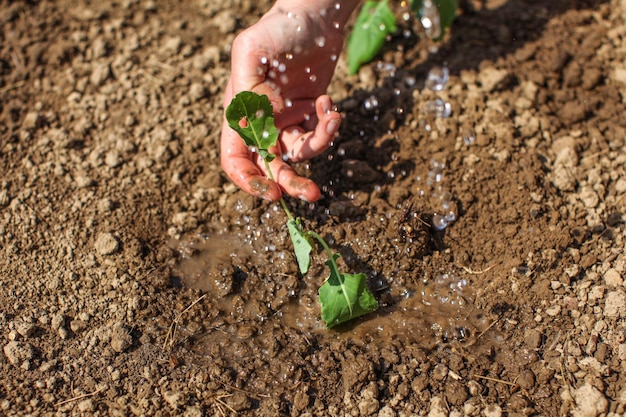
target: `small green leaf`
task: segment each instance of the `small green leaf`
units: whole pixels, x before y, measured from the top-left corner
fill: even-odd
[[[439,11],[442,37],[445,33],[445,29],[451,26],[452,23],[456,17],[456,12],[458,5],[456,0],[433,0],[434,3]],[[411,8],[415,13],[419,13],[419,10],[422,8],[423,0],[411,0]]]
[[[391,34],[397,30],[396,20],[394,15],[388,4],[388,0],[383,0],[379,2],[373,1],[367,1],[363,6],[358,16],[351,34],[348,40],[347,50],[348,58],[348,65],[350,74],[355,74],[361,65],[372,60],[381,49],[388,35]]]
[[[377,309],[378,304],[375,298],[366,286],[367,277],[364,273],[352,274],[339,273],[336,263],[336,259],[340,256],[335,253],[332,258],[326,262],[330,269],[330,275],[323,285],[318,290],[322,319],[326,324],[327,328],[331,328],[339,324],[371,312]]]
[[[310,254],[313,248],[310,241],[302,230],[299,217],[298,219],[292,219],[288,220],[287,224],[291,239],[293,244],[297,262],[301,273],[306,274],[310,266]]]
[[[263,159],[269,162],[273,159],[274,155],[269,152],[269,148],[277,143],[278,135],[278,131],[275,125],[272,105],[266,95],[260,95],[250,91],[244,91],[237,94],[232,100],[225,112],[228,123],[231,128],[237,131],[247,145],[257,148],[259,153]],[[241,126],[242,119],[245,119],[245,126]]]

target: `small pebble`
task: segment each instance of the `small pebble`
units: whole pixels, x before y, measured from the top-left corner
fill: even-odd
[[[34,350],[31,344],[26,342],[11,341],[3,347],[4,354],[9,362],[14,365],[21,365],[23,362],[28,361],[33,358],[34,354]]]
[[[574,398],[576,403],[576,407],[571,414],[576,417],[596,417],[608,411],[608,401],[604,395],[595,387],[589,383],[585,383],[574,392]]]
[[[131,335],[126,327],[123,324],[119,323],[113,327],[111,334],[111,346],[115,352],[121,353],[125,351],[132,346],[133,340]]]
[[[604,278],[606,285],[614,287],[618,287],[622,286],[624,281],[623,280],[620,274],[617,270],[611,268],[604,274]]]
[[[98,236],[94,245],[97,252],[101,255],[110,255],[115,253],[119,250],[120,244],[116,237],[110,233],[100,233]]]
[[[499,405],[495,404],[493,404],[486,406],[483,410],[483,415],[486,417],[501,417],[502,415],[502,409]]]
[[[606,296],[605,306],[604,311],[604,315],[610,318],[621,318],[626,317],[626,295],[622,290],[615,291],[609,292]]]

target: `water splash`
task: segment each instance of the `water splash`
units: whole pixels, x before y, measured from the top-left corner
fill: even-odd
[[[425,115],[433,117],[444,118],[448,118],[452,113],[452,108],[450,103],[443,100],[439,98],[436,99],[428,102],[427,101],[424,105],[423,111]]]
[[[425,86],[432,91],[437,92],[443,90],[445,86],[449,80],[449,69],[445,66],[436,66],[430,69],[425,82]]]
[[[436,6],[432,0],[424,0],[421,8],[419,11],[419,15],[420,21],[425,31],[427,37],[431,39],[436,39],[440,37],[442,33],[440,17],[439,12]]]

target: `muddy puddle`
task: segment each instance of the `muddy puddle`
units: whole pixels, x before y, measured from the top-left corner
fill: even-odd
[[[329,331],[320,319],[320,310],[317,301],[317,289],[328,272],[321,267],[301,278],[294,274],[277,273],[270,277],[263,277],[250,265],[259,265],[268,261],[268,249],[256,245],[237,235],[225,234],[188,235],[170,245],[181,255],[175,269],[183,287],[200,290],[211,303],[213,312],[208,315],[204,333],[194,336],[193,351],[200,355],[218,356],[240,360],[257,355],[270,354],[267,347],[277,328],[303,335],[305,341],[315,339],[321,342],[342,339],[354,345],[383,345],[393,340],[414,344],[425,349],[433,349],[442,344],[457,342],[469,345],[488,327],[488,318],[472,305],[473,291],[471,283],[458,272],[442,272],[434,277],[393,289],[400,296],[380,307],[379,311]],[[282,254],[271,253],[273,257],[282,258]]]

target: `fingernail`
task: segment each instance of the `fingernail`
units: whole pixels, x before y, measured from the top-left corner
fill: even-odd
[[[328,122],[326,130],[329,135],[334,135],[337,131],[339,127],[340,121],[337,119],[333,119]]]

